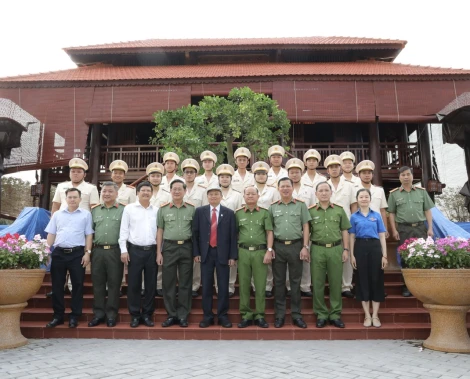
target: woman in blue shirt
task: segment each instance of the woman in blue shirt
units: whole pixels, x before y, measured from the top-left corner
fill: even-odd
[[[357,191],[356,197],[358,202],[359,208],[351,217],[350,221],[352,226],[349,230],[350,236],[350,245],[351,263],[353,268],[357,270],[356,289],[356,299],[361,301],[365,313],[364,326],[369,328],[372,324],[375,328],[381,326],[378,314],[380,303],[384,301],[384,270],[387,265],[387,255],[385,235],[386,231],[381,214],[370,209],[371,193],[369,189],[363,188]],[[370,313],[370,302],[372,302],[372,317]]]

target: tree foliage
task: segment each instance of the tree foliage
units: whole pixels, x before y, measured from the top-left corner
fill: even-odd
[[[470,221],[470,215],[468,211],[465,206],[465,197],[459,194],[459,187],[448,187],[443,189],[443,194],[436,196],[436,204],[441,211],[446,215],[449,220],[457,222],[466,222]]]
[[[23,209],[28,206],[32,206],[32,200],[30,192],[30,183],[21,179],[13,177],[2,177],[1,198],[1,213],[6,214],[17,217]]]
[[[163,145],[163,151],[173,151],[179,154],[182,159],[189,157],[198,158],[200,153],[205,150],[212,150],[218,157],[218,161],[223,162],[226,155],[229,163],[233,165],[233,152],[234,142],[238,141],[252,152],[256,160],[267,158],[267,150],[271,145],[278,144],[280,140],[287,141],[290,125],[286,112],[278,108],[277,102],[262,94],[254,92],[248,87],[232,89],[227,98],[218,96],[205,96],[198,105],[189,105],[176,110],[155,112],[154,116],[155,126],[155,137],[151,139],[151,143]]]

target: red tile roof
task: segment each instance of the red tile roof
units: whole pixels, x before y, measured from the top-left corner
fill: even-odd
[[[295,45],[319,45],[323,46],[334,45],[365,45],[369,48],[377,48],[381,45],[386,45],[382,47],[390,47],[390,45],[400,45],[403,49],[407,42],[403,40],[382,39],[372,38],[342,37],[333,36],[331,37],[298,37],[276,38],[260,38],[194,39],[153,39],[93,45],[72,47],[64,48],[65,52],[72,53],[79,51],[83,53],[93,53],[97,50],[124,49],[150,49],[155,48],[168,49],[206,47],[226,47],[247,46],[251,47],[255,46],[284,45],[290,45],[292,48]]]
[[[285,77],[322,76],[355,77],[366,81],[368,77],[421,77],[436,76],[441,77],[470,76],[470,70],[416,66],[385,62],[375,62],[366,61],[362,62],[308,63],[273,63],[251,64],[226,64],[187,66],[126,66],[96,65],[60,71],[27,75],[12,77],[0,78],[0,83],[31,82],[66,82],[95,81],[160,80],[227,78],[270,77]]]

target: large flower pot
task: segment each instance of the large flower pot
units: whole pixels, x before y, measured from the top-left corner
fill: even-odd
[[[430,349],[447,352],[470,353],[470,338],[467,330],[466,321],[467,312],[470,308],[470,269],[402,269],[406,285],[412,294],[423,303],[424,307],[429,311],[431,319],[431,334],[424,342],[423,346]]]
[[[27,300],[37,293],[43,281],[45,274],[45,270],[41,269],[32,269],[30,270],[0,270],[0,349],[14,348],[27,344],[27,339],[21,334],[20,327],[20,321],[21,313],[27,305]]]

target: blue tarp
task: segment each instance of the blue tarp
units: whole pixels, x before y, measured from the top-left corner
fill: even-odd
[[[434,238],[442,238],[448,236],[460,237],[468,239],[470,238],[470,233],[455,223],[447,219],[441,211],[436,207],[432,208]]]
[[[26,236],[27,240],[32,240],[36,234],[40,234],[44,239],[48,236],[44,231],[50,219],[50,212],[42,208],[34,207],[25,207],[14,223],[10,225],[6,228],[0,231],[0,237],[5,235],[9,233],[12,234],[18,233],[18,234]]]
[[[470,222],[456,222],[455,224],[457,225],[469,233],[470,233]]]

